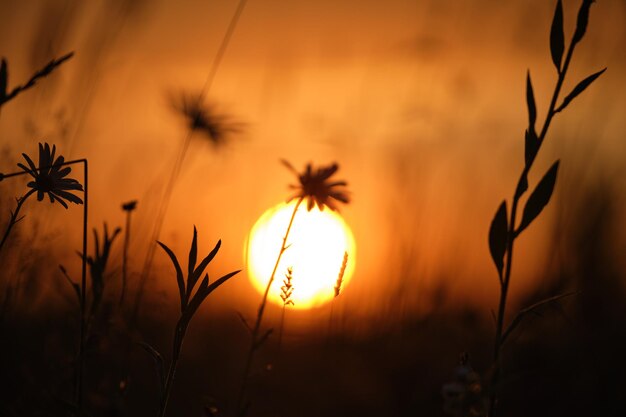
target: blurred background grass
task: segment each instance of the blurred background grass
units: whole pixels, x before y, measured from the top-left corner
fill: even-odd
[[[549,56],[548,36],[554,3],[542,1],[396,1],[249,2],[209,94],[209,101],[246,127],[220,149],[196,136],[176,188],[161,238],[178,253],[186,251],[192,223],[201,230],[200,253],[222,237],[224,244],[211,275],[242,267],[246,235],[260,214],[288,196],[289,173],[277,162],[282,156],[296,163],[338,161],[353,193],[353,203],[342,211],[357,239],[358,254],[356,274],[337,306],[335,334],[327,336],[328,308],[287,313],[285,350],[278,355],[269,343],[258,369],[271,362],[273,371],[258,371],[253,400],[258,415],[441,415],[440,386],[451,378],[459,353],[467,350],[477,371],[488,371],[492,332],[490,310],[496,308],[497,277],[488,256],[487,229],[498,203],[509,195],[523,161],[524,75],[531,68],[541,121],[555,76]],[[0,172],[13,171],[22,151],[32,153],[38,141],[54,142],[65,156],[90,158],[90,226],[124,224],[121,202],[138,199],[131,250],[131,292],[135,287],[159,197],[186,130],[166,99],[171,92],[200,90],[236,2],[117,0],[109,3],[68,1],[0,2],[0,53],[9,60],[9,85],[22,82],[50,59],[73,49],[77,55],[41,84],[2,108],[0,119]],[[578,290],[582,293],[528,321],[507,348],[508,379],[502,400],[509,415],[589,415],[603,409],[605,415],[624,415],[618,393],[624,390],[624,301],[624,147],[626,3],[607,0],[593,5],[589,32],[576,53],[567,87],[606,65],[609,71],[555,121],[531,182],[558,156],[563,160],[555,197],[546,212],[519,242],[513,274],[511,311],[559,291]],[[79,276],[80,211],[30,203],[3,261],[1,289],[16,288],[3,323],[3,385],[3,402],[7,415],[54,415],[52,398],[69,390],[75,330],[71,294],[56,266],[63,262],[75,277]],[[190,332],[171,404],[182,415],[201,415],[200,397],[213,395],[227,406],[238,382],[246,335],[234,312],[251,317],[260,298],[242,274],[212,295]],[[100,341],[88,367],[94,415],[113,415],[122,403],[128,415],[149,415],[149,399],[155,397],[150,360],[134,349],[132,376],[125,400],[115,403],[129,337],[117,310],[102,318]],[[158,253],[138,336],[168,352],[176,300],[175,283],[167,259]],[[119,292],[120,241],[111,256],[114,268],[107,294],[114,299]],[[22,183],[2,183],[2,208],[6,215]],[[566,34],[573,30],[578,2],[564,1]],[[267,324],[278,323],[279,308],[272,308]]]

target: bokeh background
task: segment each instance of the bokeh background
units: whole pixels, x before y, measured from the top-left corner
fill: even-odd
[[[328,307],[288,313],[283,351],[270,346],[259,360],[255,401],[258,415],[441,415],[441,385],[452,377],[459,352],[469,351],[479,372],[488,374],[492,335],[491,310],[497,309],[498,281],[487,250],[487,230],[501,199],[510,198],[523,163],[526,71],[531,71],[541,124],[557,77],[550,58],[548,36],[555,2],[540,0],[298,1],[250,0],[240,19],[205,101],[242,127],[219,147],[201,135],[194,136],[174,191],[160,238],[185,259],[194,224],[199,228],[201,254],[221,238],[224,245],[210,272],[214,275],[245,267],[243,252],[248,231],[265,210],[286,199],[295,177],[278,162],[283,157],[298,166],[339,162],[339,176],[347,180],[354,200],[340,211],[355,233],[358,251],[355,276],[336,304],[331,328]],[[3,107],[0,116],[0,172],[14,172],[23,152],[35,154],[38,141],[54,142],[65,157],[90,159],[90,227],[124,226],[122,203],[137,198],[131,245],[131,291],[135,289],[162,193],[187,130],[183,119],[173,110],[170,97],[184,91],[193,93],[202,89],[237,2],[143,0],[78,1],[74,0],[1,1],[0,6],[0,53],[9,63],[9,86],[21,83],[51,59],[73,50],[75,56],[40,84]],[[513,415],[581,413],[593,404],[614,414],[622,411],[614,397],[624,384],[623,334],[624,234],[626,71],[626,2],[607,0],[594,3],[588,33],[576,51],[564,91],[571,89],[580,79],[606,66],[608,71],[556,118],[529,180],[533,185],[556,158],[562,159],[553,202],[516,244],[510,314],[542,297],[574,289],[582,293],[530,320],[509,350],[512,376],[505,394]],[[80,272],[81,209],[30,203],[10,251],[3,254],[4,276],[0,288],[18,288],[4,324],[8,336],[6,383],[14,377],[12,412],[28,406],[27,395],[41,395],[64,370],[50,369],[47,362],[71,356],[73,298],[56,265],[63,263],[76,278]],[[192,329],[172,400],[181,415],[202,415],[200,403],[211,395],[227,409],[239,377],[247,337],[236,316],[252,317],[260,299],[243,272],[211,296]],[[150,361],[135,351],[132,358],[134,382],[117,405],[111,405],[117,375],[107,375],[107,355],[93,356],[93,408],[102,416],[110,407],[125,415],[150,415]],[[168,258],[157,251],[154,272],[148,281],[140,336],[169,353],[169,331],[176,318],[176,288]],[[116,243],[108,294],[113,298],[119,289],[121,240]],[[24,184],[2,183],[2,209],[6,216]],[[566,42],[570,42],[579,2],[565,0]],[[271,308],[265,323],[275,327],[281,309]],[[577,405],[566,397],[576,391],[584,392]],[[122,363],[119,352],[112,347],[110,356]]]

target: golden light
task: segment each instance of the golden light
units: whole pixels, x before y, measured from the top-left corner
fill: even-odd
[[[342,291],[349,282],[354,270],[355,262],[355,242],[351,230],[339,214],[328,209],[321,211],[316,207],[308,212],[304,203],[298,208],[287,242],[287,248],[282,257],[268,296],[269,300],[282,306],[283,302],[280,295],[287,268],[292,267],[293,300],[294,308],[301,309],[319,306],[335,297],[334,288],[341,270],[345,255],[347,252],[347,263],[342,280]],[[296,203],[280,204],[264,213],[250,231],[245,255],[249,277],[254,287],[263,295],[272,272],[288,225]]]

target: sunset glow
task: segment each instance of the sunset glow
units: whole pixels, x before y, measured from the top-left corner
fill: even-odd
[[[355,246],[353,234],[340,215],[328,209],[321,211],[315,208],[309,212],[305,206],[301,206],[296,215],[287,243],[288,247],[281,260],[268,299],[280,305],[284,304],[280,297],[281,288],[288,267],[293,267],[293,308],[302,309],[320,306],[334,297],[334,289],[344,258],[344,254],[348,252],[347,263],[342,282],[342,292],[349,282],[355,268]],[[254,287],[262,294],[272,273],[289,220],[293,212],[295,202],[288,204],[281,204],[265,212],[256,223],[250,233],[245,255],[249,277]]]

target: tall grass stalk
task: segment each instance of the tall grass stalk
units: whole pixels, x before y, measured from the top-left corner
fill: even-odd
[[[174,252],[161,242],[157,243],[169,256],[175,269],[180,301],[180,309],[181,313],[175,328],[172,349],[172,357],[167,374],[163,374],[163,359],[156,349],[145,343],[140,344],[153,358],[157,367],[159,383],[159,417],[165,417],[168,403],[180,356],[185,335],[191,320],[205,299],[216,289],[232,277],[240,272],[239,270],[228,273],[209,285],[209,274],[202,275],[209,264],[217,254],[221,245],[220,240],[211,252],[196,266],[197,258],[197,232],[194,226],[193,239],[189,253],[188,270],[186,281],[179,262]],[[200,282],[194,294],[194,287]]]
[[[187,153],[194,131],[192,126],[187,132],[177,154],[172,171],[167,181],[164,192],[157,209],[157,214],[148,249],[140,277],[130,322],[132,328],[137,320],[144,292],[144,288],[151,271],[156,248],[156,241],[158,241],[163,223],[167,212],[172,193],[186,157]],[[209,92],[216,74],[238,22],[248,0],[240,0],[211,66],[204,85],[202,88],[198,97],[200,103]]]
[[[251,367],[255,353],[263,344],[271,332],[271,330],[266,331],[263,335],[260,335],[260,331],[263,317],[267,302],[268,295],[282,257],[288,247],[287,241],[295,218],[298,210],[305,197],[302,196],[298,198],[286,229],[276,261],[266,287],[259,307],[254,325],[251,330],[250,344],[247,355],[240,389],[236,404],[237,414],[241,416],[245,415],[248,407],[244,402],[248,381],[250,374]]]
[[[506,201],[500,205],[492,222],[489,233],[489,245],[492,257],[498,271],[500,283],[500,293],[493,352],[494,371],[490,386],[488,416],[495,417],[497,410],[498,387],[501,371],[501,351],[507,335],[516,327],[520,320],[513,320],[506,329],[504,325],[513,258],[514,242],[523,230],[539,215],[550,199],[555,185],[559,162],[555,162],[541,180],[529,197],[524,208],[521,221],[518,226],[517,212],[520,200],[528,188],[528,175],[538,153],[544,142],[553,118],[607,69],[606,68],[589,76],[577,84],[573,90],[557,105],[560,93],[576,46],[582,39],[586,31],[590,7],[593,0],[583,0],[579,10],[576,28],[563,62],[564,44],[562,2],[558,0],[551,28],[550,45],[552,59],[557,71],[558,77],[550,102],[544,123],[538,136],[535,129],[536,115],[535,99],[529,72],[526,81],[526,96],[529,120],[529,124],[525,134],[525,164],[516,186],[512,201],[510,215],[508,215]],[[545,304],[541,302],[536,305]]]
[[[283,282],[283,286],[281,286],[281,292],[280,296],[283,303],[280,322],[277,347],[278,345],[278,351],[280,352],[282,345],[282,339],[285,319],[286,309],[288,305],[294,306],[294,303],[292,297],[294,288],[292,283],[293,279],[293,267],[289,266],[287,269]]]
[[[3,58],[0,63],[0,111],[4,104],[18,96],[20,94],[36,85],[38,81],[48,76],[66,61],[73,57],[74,52],[69,53],[62,56],[63,57],[53,59],[47,63],[44,67],[36,71],[25,84],[17,86],[10,90],[8,88],[9,73],[7,61]]]
[[[333,297],[330,303],[330,309],[328,327],[328,336],[332,335],[332,326],[334,307],[335,300],[341,293],[345,271],[347,266],[348,258],[348,252],[345,250],[344,254],[341,267],[337,277],[335,285],[333,289],[334,291]]]
[[[128,251],[130,242],[131,228],[131,221],[132,213],[136,207],[137,201],[131,201],[122,205],[122,209],[126,214],[126,218],[124,236],[123,254],[122,265],[122,286],[120,294],[119,305],[123,305],[125,297],[127,285],[128,265]]]

